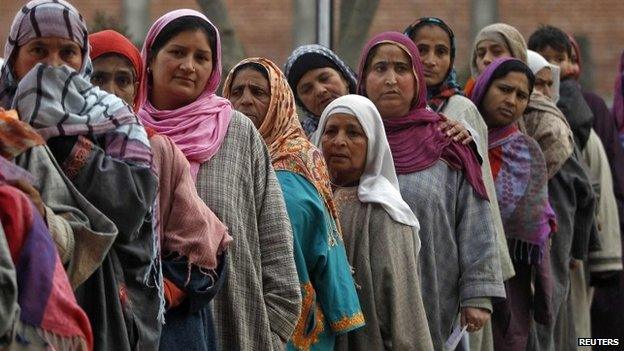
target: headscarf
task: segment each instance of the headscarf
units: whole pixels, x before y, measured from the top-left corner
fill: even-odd
[[[284,69],[284,73],[295,96],[295,100],[298,106],[307,114],[307,118],[303,119],[302,125],[307,134],[310,135],[317,129],[320,116],[315,116],[307,109],[298,96],[296,86],[304,74],[313,69],[326,67],[330,67],[339,72],[346,81],[348,85],[349,91],[352,94],[356,92],[356,88],[357,80],[351,68],[345,63],[331,50],[324,46],[316,44],[298,46],[287,59]]]
[[[579,69],[571,72],[570,71],[570,75],[576,80],[580,78],[582,66],[582,60],[580,46],[573,36],[571,34],[567,33],[566,34],[570,43],[570,45],[576,56],[576,61],[573,63],[576,63]]]
[[[618,128],[618,132],[622,135],[624,134],[624,51],[623,51],[620,58],[620,62],[618,67],[618,71],[615,82],[614,95],[614,99],[612,111],[615,120]],[[623,139],[622,137],[619,138]]]
[[[445,22],[438,18],[434,17],[424,17],[419,19],[407,28],[403,33],[411,39],[416,31],[424,26],[429,25],[437,26],[442,29],[448,34],[450,45],[450,63],[449,68],[443,80],[440,84],[433,86],[427,86],[427,98],[428,104],[434,111],[438,112],[442,110],[450,97],[458,94],[463,95],[461,87],[457,82],[457,75],[454,66],[454,61],[456,53],[456,48],[455,37],[453,31]]]
[[[358,89],[360,95],[367,96],[363,83],[365,79],[364,67],[371,50],[378,45],[387,43],[396,45],[405,51],[411,59],[413,71],[416,81],[417,96],[410,110],[406,116],[390,119],[383,119],[387,137],[392,153],[397,174],[405,174],[424,170],[434,165],[438,160],[442,159],[454,169],[462,172],[477,194],[482,198],[487,199],[487,194],[482,178],[481,167],[474,153],[468,146],[452,141],[442,132],[438,130],[438,126],[442,119],[440,115],[432,111],[427,107],[426,92],[426,85],[423,74],[417,47],[407,36],[397,32],[383,32],[372,38],[365,46],[360,59]]]
[[[548,62],[545,58],[538,53],[531,50],[527,50],[527,64],[533,73],[535,75],[544,68],[549,67],[552,73],[552,77],[553,81],[552,89],[553,95],[551,99],[555,105],[559,99],[560,77],[560,69],[557,65],[553,65]]]
[[[268,73],[271,96],[269,106],[264,120],[258,129],[268,147],[272,163],[275,170],[283,170],[293,172],[301,175],[314,185],[338,227],[339,220],[330,185],[330,179],[324,159],[320,152],[307,138],[297,116],[293,94],[283,73],[272,61],[264,58],[248,58],[238,63],[230,72],[224,84],[223,93],[226,98],[230,97],[232,84],[237,67],[250,63],[261,65]]]
[[[196,179],[200,164],[208,161],[218,152],[226,134],[231,119],[232,109],[229,101],[215,94],[220,82],[222,69],[221,46],[219,33],[217,29],[202,13],[188,9],[180,9],[168,13],[159,18],[149,30],[141,52],[144,67],[141,78],[138,101],[141,108],[138,114],[144,124],[161,134],[170,137],[182,151],[190,163],[192,176]],[[154,42],[163,29],[174,20],[187,16],[197,17],[205,21],[207,25],[211,27],[215,34],[215,43],[212,43],[213,56],[216,51],[216,59],[213,63],[213,70],[204,90],[196,100],[186,106],[173,110],[159,110],[153,106],[149,100],[148,67],[148,56]]]
[[[143,71],[143,62],[140,53],[134,44],[123,35],[113,30],[106,30],[91,34],[88,37],[90,47],[90,57],[92,61],[105,54],[118,54],[129,60],[135,70],[136,78],[139,82]],[[138,92],[135,96],[133,107],[134,111],[139,111],[139,96]]]
[[[69,39],[78,44],[82,50],[83,59],[79,74],[83,76],[90,74],[91,68],[91,63],[89,59],[88,32],[83,18],[75,7],[63,0],[32,0],[22,7],[13,20],[4,50],[4,56],[8,63],[2,67],[0,78],[0,107],[8,108],[11,106],[18,83],[9,64],[14,55],[17,55],[17,48],[24,45],[33,39],[41,37],[55,37]]]
[[[479,75],[476,63],[477,55],[477,49],[478,44],[485,40],[491,40],[500,44],[507,48],[511,54],[512,57],[516,58],[525,63],[527,62],[527,58],[526,54],[528,47],[522,35],[516,28],[504,23],[496,23],[484,27],[478,34],[475,39],[473,46],[472,58],[470,63],[471,67],[471,73],[473,77],[478,77]]]
[[[366,163],[365,168],[358,185],[358,199],[364,203],[379,203],[392,219],[397,222],[414,227],[419,230],[419,222],[407,203],[402,198],[389,144],[385,135],[382,119],[375,105],[367,98],[357,95],[346,95],[335,100],[327,106],[321,117],[318,131],[314,136],[313,142],[320,148],[322,136],[328,119],[334,114],[343,113],[354,116],[358,120],[368,139]]]
[[[113,157],[142,164],[148,164],[151,160],[151,152],[145,131],[131,109],[119,98],[92,86],[89,80],[91,62],[89,57],[88,34],[84,20],[74,7],[61,0],[34,0],[25,5],[15,17],[5,49],[5,55],[12,58],[17,52],[17,48],[38,37],[57,37],[72,40],[79,44],[82,50],[82,64],[78,73],[67,66],[53,67],[39,63],[18,82],[11,72],[12,68],[5,64],[0,79],[0,99],[5,107],[9,105],[17,109],[22,120],[30,124],[46,139],[57,136],[70,136],[87,135],[103,138],[106,154]]]

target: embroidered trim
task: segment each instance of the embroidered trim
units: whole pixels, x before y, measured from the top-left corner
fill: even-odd
[[[294,332],[291,339],[291,343],[296,349],[305,351],[310,350],[310,347],[319,341],[319,335],[324,331],[324,323],[325,317],[320,307],[315,301],[315,291],[310,281],[301,285],[303,294],[301,315],[297,322]],[[310,327],[314,327],[309,332]],[[313,312],[312,319],[310,315]]]
[[[62,167],[64,172],[69,179],[73,181],[78,175],[81,170],[85,165],[91,152],[93,149],[93,144],[87,139],[83,137],[79,137],[74,146],[68,158],[63,163]]]
[[[349,317],[344,317],[338,321],[331,323],[331,327],[333,331],[337,333],[349,331],[363,326],[365,325],[365,320],[362,312],[359,312]]]

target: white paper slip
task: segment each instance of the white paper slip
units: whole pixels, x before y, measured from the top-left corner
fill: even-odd
[[[450,351],[454,351],[457,346],[461,340],[463,336],[467,333],[467,325],[465,325],[462,329],[459,324],[454,328],[454,329],[452,333],[449,337],[445,343],[445,350]]]

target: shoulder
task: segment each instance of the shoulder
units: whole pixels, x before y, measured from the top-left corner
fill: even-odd
[[[276,173],[277,178],[283,191],[284,197],[287,202],[291,202],[303,205],[317,204],[320,205],[321,203],[320,197],[315,187],[304,177],[294,172],[282,170],[278,170]]]

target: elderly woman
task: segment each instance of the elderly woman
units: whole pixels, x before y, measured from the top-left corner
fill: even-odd
[[[250,118],[262,136],[269,149],[271,160],[281,186],[293,231],[295,259],[302,293],[302,313],[288,345],[289,350],[333,350],[336,336],[363,327],[364,321],[338,225],[338,216],[333,199],[327,168],[318,149],[307,139],[297,117],[292,92],[284,76],[274,63],[264,58],[251,58],[242,61],[234,67],[228,76],[224,85],[223,94],[232,102],[233,107]]]
[[[327,105],[336,98],[351,93],[355,93],[357,81],[353,72],[333,51],[321,45],[315,44],[301,46],[295,49],[287,59],[284,69],[284,73],[295,96],[297,104],[307,115],[302,122],[302,126],[309,137],[318,127],[319,117]]]
[[[61,0],[34,0],[25,5],[15,17],[5,50],[9,64],[4,65],[0,79],[0,106],[15,106],[22,120],[32,125],[46,140],[57,162],[79,191],[117,226],[119,234],[100,267],[76,290],[77,300],[89,316],[94,332],[94,349],[155,349],[160,335],[158,279],[154,276],[156,259],[154,237],[150,212],[155,196],[156,178],[150,170],[151,152],[145,131],[132,111],[117,97],[94,88],[87,79],[91,67],[86,26],[82,16],[69,4]]]
[[[479,109],[489,129],[489,151],[497,193],[500,199],[501,214],[516,273],[506,284],[507,300],[495,305],[493,317],[494,345],[495,350],[525,350],[532,319],[542,324],[549,324],[553,322],[551,306],[552,286],[549,257],[549,237],[556,229],[555,215],[549,203],[547,186],[548,176],[545,160],[537,142],[519,131],[515,121],[521,118],[528,104],[535,78],[527,65],[517,59],[504,58],[496,60],[485,69],[477,80],[471,99]]]
[[[334,100],[323,112],[314,142],[321,147],[329,166],[339,210],[347,252],[354,268],[358,292],[367,323],[365,328],[339,338],[336,350],[390,349],[397,350],[431,350],[433,347],[421,296],[418,257],[420,242],[418,235],[419,224],[414,214],[401,196],[389,146],[383,131],[382,120],[372,101],[357,95],[348,95]]]
[[[292,235],[283,197],[264,142],[248,118],[233,110],[229,101],[215,95],[221,76],[221,47],[218,30],[203,14],[192,10],[177,10],[160,17],[149,30],[142,51],[143,69],[139,94],[140,116],[147,127],[171,138],[190,162],[192,175],[200,197],[226,225],[233,239],[228,256],[227,279],[212,303],[218,349],[256,349],[271,350],[283,348],[293,332],[300,313],[301,295],[294,261]]]
[[[449,336],[459,311],[461,326],[466,325],[470,333],[478,330],[488,321],[493,302],[505,296],[491,212],[478,161],[472,150],[467,146],[449,139],[438,129],[443,117],[426,108],[426,86],[416,46],[408,37],[396,32],[385,32],[374,37],[365,46],[360,62],[358,92],[371,100],[380,112],[394,161],[402,196],[420,221],[422,246],[420,258],[424,303],[435,349],[442,349],[444,342]]]
[[[208,305],[222,284],[224,277],[218,278],[225,258],[221,255],[231,239],[226,228],[198,196],[190,171],[190,166],[185,157],[170,138],[148,131],[154,157],[153,168],[159,179],[159,193],[157,209],[157,219],[164,278],[164,293],[167,304],[166,323],[163,327],[159,348],[163,350],[184,348],[198,350],[216,349],[211,311]],[[94,71],[91,78],[93,84],[124,99],[138,111],[138,92],[142,63],[140,53],[130,41],[115,31],[107,30],[89,35]]]

